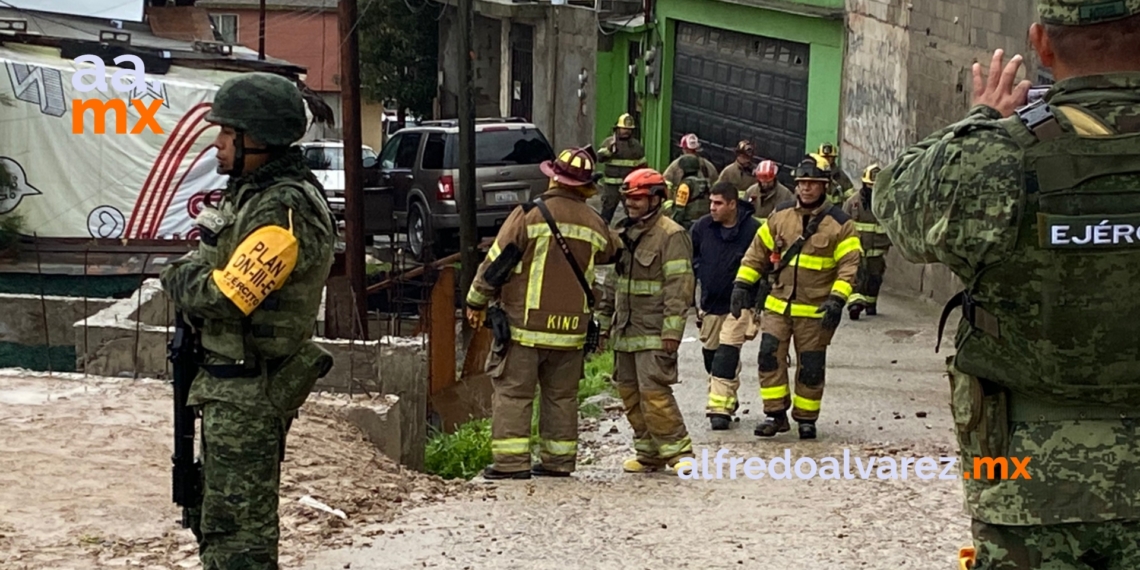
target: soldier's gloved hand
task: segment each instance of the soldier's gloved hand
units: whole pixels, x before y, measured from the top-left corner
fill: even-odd
[[[832,294],[816,311],[818,313],[823,313],[821,324],[824,329],[831,331],[836,330],[840,322],[845,301],[841,298]]]
[[[739,319],[744,308],[753,306],[754,302],[754,292],[752,286],[736,282],[731,294],[730,305],[730,311],[733,317]]]

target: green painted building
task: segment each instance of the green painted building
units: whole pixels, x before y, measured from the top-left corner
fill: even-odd
[[[651,165],[662,170],[680,153],[679,140],[685,133],[696,133],[703,141],[704,153],[719,169],[734,160],[734,148],[740,139],[752,140],[758,159],[769,158],[789,167],[824,142],[838,143],[840,132],[842,73],[845,37],[843,0],[805,0],[801,2],[774,0],[655,0],[649,25],[640,17],[611,18],[599,37],[597,63],[596,144],[609,135],[619,115],[628,111],[636,117]]]

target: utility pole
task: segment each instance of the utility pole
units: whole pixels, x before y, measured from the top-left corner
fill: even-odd
[[[340,0],[338,22],[341,42],[340,65],[340,87],[341,91],[345,194],[345,262],[355,307],[354,318],[358,319],[360,339],[368,340],[367,297],[365,283],[365,255],[363,229],[363,182],[359,65],[358,47],[356,27],[358,12],[357,0]]]
[[[266,0],[260,0],[259,25],[259,60],[265,60],[265,32],[266,10]]]
[[[473,60],[475,56],[472,45],[474,19],[473,0],[458,0],[459,31],[460,75],[458,106],[459,132],[459,182],[457,186],[460,230],[461,274],[460,291],[465,295],[473,282],[478,263],[476,205],[475,194],[478,190],[475,177],[475,109],[473,97]]]

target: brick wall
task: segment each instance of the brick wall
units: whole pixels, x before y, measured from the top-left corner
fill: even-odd
[[[1037,61],[1028,42],[1028,29],[1035,17],[1034,3],[1014,0],[847,0],[847,51],[845,55],[842,139],[840,143],[841,162],[848,171],[859,172],[870,162],[888,163],[916,141],[961,118],[968,109],[972,90],[971,65],[977,60],[987,66],[994,49],[1004,48],[1007,59],[1017,52],[1026,57],[1026,77],[1037,79]],[[908,263],[897,255],[890,256],[886,285],[943,301],[959,288],[959,283],[943,265],[925,266]]]

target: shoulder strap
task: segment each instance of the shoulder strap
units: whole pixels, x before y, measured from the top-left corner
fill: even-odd
[[[811,219],[805,227],[800,237],[786,250],[780,254],[780,262],[772,272],[773,276],[778,275],[778,273],[788,266],[792,259],[799,255],[804,245],[816,232],[819,226],[825,218],[832,214],[833,206],[824,210]]]
[[[592,310],[595,303],[595,298],[591,288],[578,264],[571,253],[565,239],[559,230],[551,214],[546,205],[541,198],[535,198],[534,203],[540,211],[551,230],[552,234],[557,242],[565,257],[574,272],[577,279],[586,296],[588,307]]]

